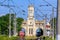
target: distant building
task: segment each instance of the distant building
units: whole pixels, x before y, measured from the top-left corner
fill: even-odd
[[[34,14],[34,6],[33,5],[29,5],[28,8],[28,17],[26,21],[25,19],[23,23],[22,24],[22,28],[26,29],[25,30],[26,36],[35,36],[36,35],[36,31],[39,27],[40,28],[43,30],[44,33],[44,27],[45,23],[44,25],[45,21],[45,20],[40,21],[36,20],[35,21]]]

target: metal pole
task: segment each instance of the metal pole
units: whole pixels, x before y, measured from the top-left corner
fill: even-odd
[[[9,37],[11,37],[11,12],[9,15]]]
[[[1,34],[1,25],[0,27],[0,36]]]
[[[14,15],[14,23],[13,21],[14,29],[14,36],[18,35],[16,33],[16,12]]]
[[[45,34],[47,34],[46,30],[47,18],[47,13],[45,16],[45,20],[44,23],[45,21],[44,26],[44,36],[48,36]]]
[[[9,37],[11,37],[11,16],[10,9],[9,10]],[[9,1],[11,0],[8,0],[8,7],[11,8],[9,6]]]
[[[52,25],[53,29],[53,40],[54,40],[54,7],[52,7],[52,21],[53,27]]]
[[[56,29],[56,40],[60,40],[60,0],[58,0],[58,4],[57,15],[57,21],[56,26],[57,24]]]

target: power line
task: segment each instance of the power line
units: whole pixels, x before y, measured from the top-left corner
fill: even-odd
[[[49,19],[47,16],[47,14],[44,14],[40,11],[40,10],[39,8],[38,12],[41,12],[41,13],[43,16],[39,15],[41,14],[36,14],[37,15],[43,19],[44,19],[44,17],[47,19],[47,23]],[[35,13],[37,13],[37,11],[35,11]]]
[[[58,9],[45,0],[42,0],[47,3],[48,3],[48,4],[56,9]]]
[[[11,37],[11,11],[15,12],[16,13],[13,9],[12,7],[16,7],[14,5],[10,5],[10,1],[13,3],[12,0],[4,0],[5,1],[1,2],[0,6],[3,6],[9,8],[9,37]],[[14,23],[15,21],[14,28],[14,36],[16,33],[16,22],[15,18],[16,20],[16,15],[14,13]],[[6,1],[7,1],[8,4],[6,5],[7,4],[2,4]]]
[[[5,2],[7,0],[2,1],[4,2],[0,2],[1,4]]]
[[[36,14],[38,19],[39,16],[39,18],[44,19],[41,15],[37,14]]]
[[[31,1],[32,0],[28,0],[29,3],[32,4]]]
[[[45,13],[44,15],[42,11],[41,13],[41,10],[36,7],[34,8],[39,11],[44,17],[45,15]]]
[[[43,11],[47,11],[51,12],[53,10],[40,10]],[[58,11],[53,11],[56,12]]]

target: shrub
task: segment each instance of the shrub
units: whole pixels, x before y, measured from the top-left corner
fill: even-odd
[[[13,37],[13,35],[10,39],[8,36],[0,36],[0,40],[16,40],[20,38],[18,37]],[[39,37],[44,40],[52,40],[52,37],[44,36]],[[25,39],[27,40],[34,39],[38,38],[35,36],[28,36],[30,37],[26,36]]]
[[[0,40],[17,40],[19,38],[17,37],[13,37],[9,38],[8,36],[0,36]]]

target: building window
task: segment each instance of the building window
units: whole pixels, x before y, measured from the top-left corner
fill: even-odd
[[[33,27],[33,25],[29,25],[29,27]]]
[[[31,34],[33,34],[33,29],[31,29]]]
[[[29,20],[33,20],[33,17],[30,17]]]
[[[30,27],[29,29],[29,35],[30,33]]]
[[[36,23],[37,28],[39,26],[41,25],[38,23]]]
[[[32,22],[29,23],[32,24]]]
[[[31,28],[29,28],[29,34],[33,34],[33,29]]]

